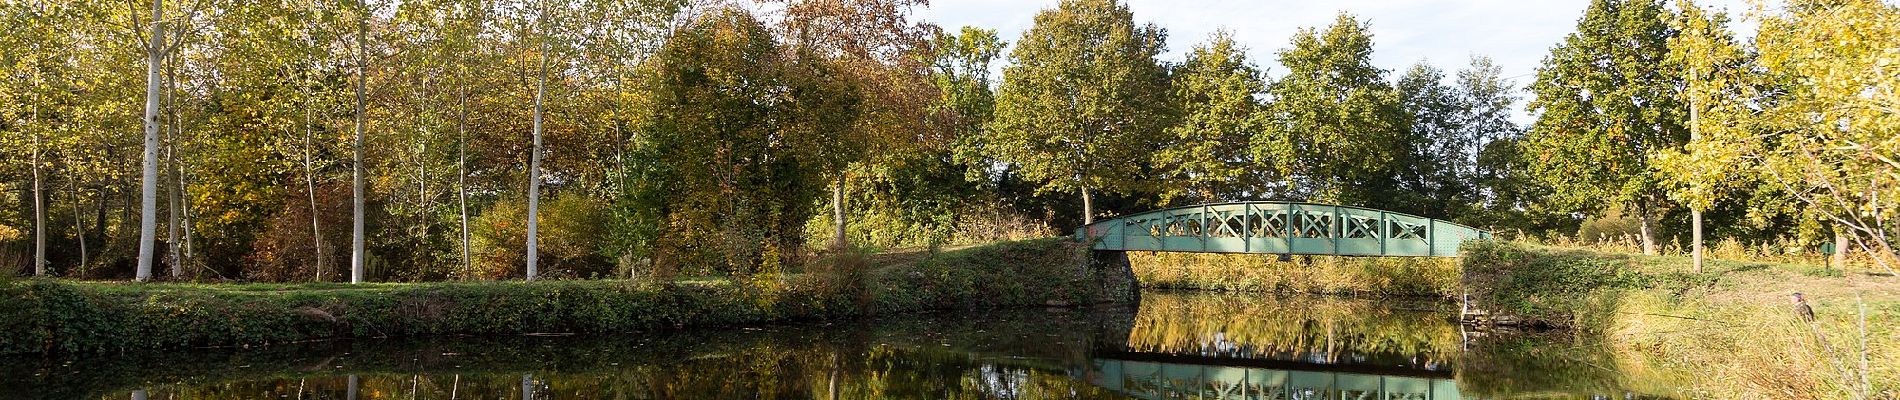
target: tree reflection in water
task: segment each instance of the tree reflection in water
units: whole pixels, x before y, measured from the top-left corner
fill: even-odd
[[[1457,398],[1460,391],[1498,397],[1520,392],[1563,393],[1564,379],[1540,379],[1538,387],[1521,387],[1518,366],[1539,366],[1537,374],[1565,375],[1561,359],[1518,360],[1515,354],[1550,354],[1525,348],[1550,340],[1514,341],[1509,351],[1464,352],[1458,326],[1444,312],[1403,310],[1429,307],[1393,306],[1391,301],[1200,294],[1146,293],[1139,308],[1047,309],[936,314],[853,322],[584,337],[447,337],[376,341],[332,342],[121,357],[0,360],[0,399],[128,398],[145,392],[158,399],[698,399],[1026,399],[1167,398],[1344,398],[1362,395],[1380,398],[1408,398],[1408,393],[1436,393],[1435,399]],[[1462,376],[1474,353],[1482,356],[1479,378]],[[1591,378],[1614,385],[1619,375],[1595,371]],[[1361,381],[1378,383],[1367,390],[1354,385]]]

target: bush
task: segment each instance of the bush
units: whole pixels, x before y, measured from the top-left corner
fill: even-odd
[[[540,254],[538,267],[543,275],[553,277],[597,277],[614,275],[614,266],[596,246],[605,233],[606,207],[586,196],[562,195],[543,202],[541,210],[538,243]],[[507,279],[525,277],[526,207],[522,202],[498,202],[471,222],[471,248],[475,277],[483,279]]]

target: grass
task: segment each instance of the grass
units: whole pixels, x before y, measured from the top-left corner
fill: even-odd
[[[1881,399],[1900,398],[1900,279],[1866,271],[1839,271],[1812,264],[1724,259],[1708,260],[1702,273],[1695,272],[1687,256],[1652,256],[1521,243],[1477,243],[1466,246],[1464,264],[1468,284],[1481,288],[1488,307],[1523,314],[1603,338],[1615,349],[1623,369],[1677,382],[1684,396],[1693,398],[1780,399],[1826,398]],[[1789,294],[1804,292],[1818,318],[1810,324],[1795,317]]]

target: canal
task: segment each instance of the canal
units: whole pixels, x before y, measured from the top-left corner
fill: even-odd
[[[1480,333],[1461,329],[1447,305],[1430,301],[1188,292],[1144,292],[1138,307],[1063,308],[943,313],[832,323],[811,323],[609,336],[547,334],[506,337],[447,337],[319,342],[246,349],[214,349],[112,357],[0,359],[0,398],[11,399],[874,399],[1280,399],[1652,398],[1666,394],[1618,371],[1604,348],[1556,334]]]

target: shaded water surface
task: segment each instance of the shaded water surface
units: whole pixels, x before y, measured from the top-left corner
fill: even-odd
[[[0,358],[0,399],[614,399],[725,398],[846,399],[1280,399],[1643,398],[1595,347],[1556,337],[1477,335],[1462,331],[1440,305],[1382,300],[1149,292],[1135,308],[1047,309],[936,314],[849,322],[602,336],[439,337],[418,339],[344,341],[249,349],[215,349],[169,354],[74,359]]]

